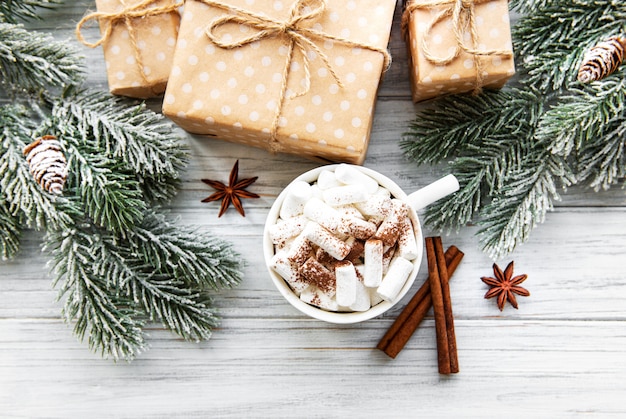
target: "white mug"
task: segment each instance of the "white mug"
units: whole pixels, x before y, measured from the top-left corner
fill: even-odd
[[[263,240],[264,257],[269,274],[275,286],[288,302],[303,313],[317,319],[336,324],[349,324],[368,320],[380,315],[390,309],[409,291],[418,273],[423,255],[424,237],[422,237],[421,226],[417,215],[417,211],[445,196],[458,190],[459,186],[457,179],[452,175],[448,175],[408,195],[394,182],[387,177],[373,170],[360,166],[350,165],[377,181],[379,185],[387,189],[392,196],[408,204],[409,210],[409,216],[412,222],[418,245],[418,256],[412,261],[413,269],[401,290],[393,301],[383,301],[373,306],[369,310],[360,312],[334,312],[325,310],[301,301],[284,279],[269,266],[276,251],[269,232],[270,227],[275,224],[279,218],[280,211],[290,186],[296,182],[304,181],[311,184],[316,182],[321,172],[326,171],[333,171],[340,165],[328,165],[313,169],[302,174],[292,181],[279,195],[269,211],[266,221]]]

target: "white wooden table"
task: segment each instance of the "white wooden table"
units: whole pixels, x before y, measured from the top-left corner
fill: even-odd
[[[457,235],[443,236],[444,246],[455,244],[467,254],[451,282],[460,369],[459,375],[441,377],[437,371],[434,322],[431,312],[395,361],[374,347],[407,301],[408,296],[386,315],[358,325],[338,326],[304,317],[282,298],[266,274],[261,248],[263,224],[269,209],[280,190],[299,174],[319,164],[293,156],[277,155],[231,143],[187,136],[194,155],[172,210],[185,223],[230,240],[247,261],[243,283],[236,289],[220,293],[215,299],[224,319],[211,340],[198,344],[186,343],[158,326],[149,331],[151,349],[130,364],[101,359],[73,337],[70,326],[63,322],[44,257],[40,251],[40,233],[28,232],[18,259],[0,265],[0,417],[84,418],[89,417],[474,417],[625,417],[626,381],[626,194],[622,188],[599,193],[573,187],[526,243],[498,264],[502,266],[515,258],[516,272],[529,274],[525,284],[532,296],[520,299],[519,311],[509,306],[501,313],[493,301],[482,299],[487,288],[479,278],[491,274],[491,260],[479,250],[475,227],[467,226]],[[404,157],[398,142],[417,110],[410,100],[406,56],[398,24],[394,24],[391,47],[394,62],[380,90],[369,153],[364,165],[387,175],[408,191],[446,174],[446,167],[418,167]],[[212,192],[199,178],[224,179],[237,158],[242,177],[258,175],[260,179],[249,189],[262,195],[261,199],[245,201],[247,217],[243,218],[232,209],[217,219],[218,205],[199,202]],[[74,25],[91,5],[90,0],[70,1],[27,27],[53,33],[60,39],[72,38]],[[102,51],[83,49],[88,59],[90,85],[106,90]],[[413,289],[411,295],[426,278],[425,260]],[[157,110],[158,100],[150,103]]]

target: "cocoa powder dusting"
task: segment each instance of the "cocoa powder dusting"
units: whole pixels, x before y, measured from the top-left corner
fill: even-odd
[[[321,248],[317,248],[315,255],[318,261],[327,267],[334,266],[334,264],[338,261],[334,257],[327,252]]]
[[[402,224],[402,228],[400,234],[398,238],[398,245],[402,246],[406,244],[410,238],[410,236],[415,234],[414,228],[411,220],[408,217],[403,220]]]
[[[348,254],[344,259],[353,263],[354,263],[364,255],[364,242],[359,240],[355,240]]]
[[[310,255],[313,250],[313,246],[309,241],[305,239],[301,244],[301,246],[297,247],[289,254],[288,259],[292,264],[297,265],[301,265]]]
[[[320,306],[321,304],[321,297],[320,299],[319,295],[315,294],[312,299],[310,303],[316,306]]]
[[[376,231],[375,237],[383,241],[386,246],[393,246],[397,241],[403,229],[403,222],[408,212],[406,204],[394,201],[394,205],[393,209]]]
[[[336,288],[336,278],[334,272],[329,270],[313,257],[310,257],[299,269],[300,273],[308,280],[315,284],[321,291],[331,296],[335,294]]]
[[[397,241],[399,237],[402,230],[400,224],[394,224],[388,223],[383,225],[379,229],[374,237],[381,240],[385,246],[393,246]],[[386,228],[381,228],[384,226]]]
[[[386,272],[395,253],[396,249],[395,245],[394,247],[391,247],[385,251],[384,250],[383,257],[383,268],[384,272]]]

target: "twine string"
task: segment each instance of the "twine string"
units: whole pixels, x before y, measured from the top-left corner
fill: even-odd
[[[391,60],[390,54],[385,49],[333,35],[310,28],[307,25],[318,20],[326,10],[326,0],[298,0],[292,5],[286,20],[280,20],[237,7],[213,0],[198,0],[203,3],[222,9],[231,13],[217,18],[208,25],[205,31],[206,35],[216,46],[226,49],[236,49],[264,39],[275,37],[283,37],[287,39],[287,52],[283,71],[279,98],[270,131],[268,149],[272,152],[280,151],[282,147],[277,138],[277,133],[284,103],[287,96],[287,85],[296,50],[301,57],[305,74],[304,86],[301,90],[290,95],[289,99],[305,95],[310,91],[311,85],[310,58],[308,53],[312,51],[319,57],[339,87],[343,88],[344,84],[332,65],[329,58],[318,46],[314,40],[329,40],[353,47],[366,49],[381,53],[383,57],[383,72],[389,68]],[[235,24],[249,27],[255,30],[251,35],[234,40],[218,36],[217,29],[229,24]]]
[[[184,3],[179,2],[162,6],[149,7],[159,0],[143,0],[133,5],[127,5],[127,0],[118,0],[122,6],[122,10],[115,12],[93,12],[83,17],[76,26],[75,33],[78,40],[88,47],[95,48],[108,41],[111,37],[114,26],[119,23],[123,23],[128,31],[136,62],[139,68],[141,76],[144,82],[148,83],[147,75],[138,43],[136,30],[133,24],[134,19],[161,15],[174,12]],[[83,27],[93,20],[95,20],[102,24],[102,33],[100,38],[94,42],[88,42],[82,33]]]
[[[484,82],[483,65],[481,57],[498,55],[508,57],[512,57],[512,52],[508,50],[491,49],[489,50],[477,49],[479,39],[476,21],[476,6],[494,0],[437,0],[422,2],[414,0],[406,6],[402,16],[401,25],[403,36],[408,39],[408,28],[412,12],[421,9],[426,9],[446,6],[434,16],[423,35],[421,46],[425,59],[435,65],[445,66],[460,56],[462,52],[471,55],[476,69],[475,73],[474,94],[480,93]],[[434,27],[447,19],[452,19],[452,31],[456,42],[453,50],[448,56],[442,57],[436,56],[430,49],[430,35]],[[464,38],[465,32],[470,34],[471,47],[467,45]]]

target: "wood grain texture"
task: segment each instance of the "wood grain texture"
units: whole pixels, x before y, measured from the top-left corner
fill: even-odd
[[[32,418],[137,417],[210,417],[214,418],[281,417],[329,418],[334,417],[550,417],[624,417],[626,409],[622,401],[626,388],[626,274],[626,192],[618,187],[601,193],[572,187],[526,242],[499,264],[515,259],[516,272],[529,274],[525,284],[532,296],[519,298],[519,311],[508,305],[501,313],[493,300],[482,299],[487,289],[479,277],[491,274],[491,260],[479,250],[475,225],[443,238],[444,247],[455,244],[466,254],[450,285],[454,310],[460,373],[449,378],[438,375],[434,322],[431,312],[396,359],[391,359],[374,347],[410,297],[426,279],[426,258],[411,292],[391,312],[359,325],[337,326],[306,318],[283,300],[269,279],[260,250],[265,217],[276,196],[295,176],[319,164],[293,156],[271,155],[261,150],[186,134],[194,156],[184,175],[182,189],[170,208],[183,224],[198,226],[199,230],[226,238],[246,257],[245,279],[238,289],[220,292],[215,298],[224,320],[208,342],[188,344],[156,325],[149,330],[150,349],[130,364],[103,360],[74,339],[69,326],[60,319],[61,303],[52,287],[39,232],[27,232],[19,257],[0,266],[0,417]],[[365,166],[383,172],[409,192],[446,174],[444,166],[416,166],[404,157],[398,143],[417,107],[410,102],[406,54],[395,22],[390,48],[394,61],[380,89],[371,143]],[[219,205],[199,202],[212,191],[198,179],[226,177],[235,160],[240,159],[240,176],[260,176],[251,189],[262,198],[245,202],[246,219],[231,210],[218,220]],[[52,32],[57,39],[72,39],[74,26],[93,2],[67,1],[55,11],[45,11],[43,21],[28,23],[28,29]],[[90,87],[107,89],[101,49],[91,50],[75,44],[87,58]],[[160,102],[153,99],[148,106],[158,111]],[[95,28],[86,31],[87,36],[98,36]]]

